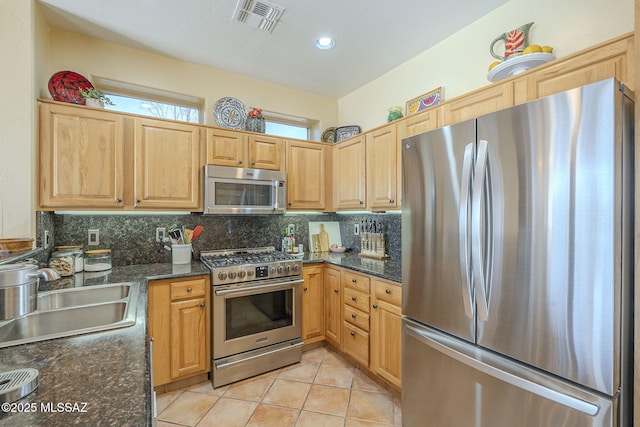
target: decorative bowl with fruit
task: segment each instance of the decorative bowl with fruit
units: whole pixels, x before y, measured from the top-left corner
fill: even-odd
[[[329,248],[330,251],[336,253],[342,253],[346,251],[346,248],[342,246],[338,246],[337,244],[331,244]]]

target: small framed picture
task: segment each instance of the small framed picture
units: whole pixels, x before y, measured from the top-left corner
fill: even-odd
[[[415,98],[411,99],[406,102],[406,115],[408,116],[423,110],[439,104],[441,102],[442,94],[442,87],[437,87],[439,88],[434,89]]]

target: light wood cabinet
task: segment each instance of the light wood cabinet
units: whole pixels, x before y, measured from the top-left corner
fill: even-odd
[[[510,107],[514,105],[514,86],[512,81],[502,82],[470,93],[447,102],[442,107],[443,121],[443,125],[447,125],[475,118],[482,115]]]
[[[369,324],[370,278],[367,276],[343,269],[342,275],[344,312],[342,351],[364,366],[369,366]]]
[[[317,266],[304,267],[302,277],[304,281],[302,299],[302,340],[307,344],[323,340],[325,338],[324,317],[324,266]]]
[[[342,326],[342,298],[341,269],[330,266],[324,266],[324,287],[325,331],[325,339],[338,348],[341,348]]]
[[[425,111],[407,117],[397,122],[397,137],[399,141],[405,138],[423,133],[435,129],[439,127],[438,118],[441,114],[442,107],[435,108],[431,108]]]
[[[164,209],[192,211],[202,210],[202,184],[201,173],[203,154],[199,126],[163,120],[130,117],[126,115],[91,109],[86,107],[44,102],[40,104],[40,175],[39,204],[41,209]]]
[[[327,158],[329,146],[325,144],[288,140],[287,145],[286,163],[287,177],[287,209],[299,209],[322,210],[326,209],[326,188],[332,188],[327,175]]]
[[[47,103],[39,103],[40,123],[39,174],[39,205],[41,209],[70,208],[99,208],[118,209],[124,206],[124,159],[125,139],[124,120],[122,115],[93,110],[88,108]]]
[[[281,138],[271,136],[245,133],[240,131],[228,130],[216,128],[207,128],[207,138],[206,163],[215,165],[274,170],[283,170],[284,142]]]
[[[335,191],[334,198],[337,209],[363,209],[366,204],[365,175],[365,140],[364,136],[358,136],[338,144],[333,147],[333,162],[335,173],[334,187]],[[366,177],[369,181],[372,177]]]
[[[151,209],[173,209],[197,211],[202,211],[202,188],[201,179],[202,171],[200,131],[199,126],[160,120],[135,118],[135,137],[134,141],[135,153],[135,185],[134,204],[136,208]]]
[[[375,210],[395,209],[401,206],[400,200],[402,180],[400,142],[397,137],[396,124],[391,124],[366,133],[366,156],[367,164],[366,168],[368,200],[368,209]]]
[[[191,376],[209,372],[210,368],[210,280],[208,275],[174,279],[150,280],[148,287],[148,307],[149,333],[154,342],[154,360],[153,373],[155,386],[161,386]]]
[[[373,283],[370,337],[371,350],[370,355],[370,369],[385,380],[399,389],[401,388],[401,337],[402,333],[401,296],[401,288],[398,284],[374,277]]]

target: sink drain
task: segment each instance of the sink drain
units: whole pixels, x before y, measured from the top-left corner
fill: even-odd
[[[0,403],[11,402],[15,401],[29,394],[37,388],[39,371],[31,368],[26,368],[5,372],[0,372]]]

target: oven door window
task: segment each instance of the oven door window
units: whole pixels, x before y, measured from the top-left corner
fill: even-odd
[[[248,206],[271,207],[273,203],[273,185],[269,182],[260,183],[246,182],[229,182],[219,181],[215,183],[215,204],[219,206]]]
[[[277,291],[237,297],[229,297],[225,300],[226,322],[226,340],[238,338],[290,326],[293,324],[293,289],[286,289]]]

